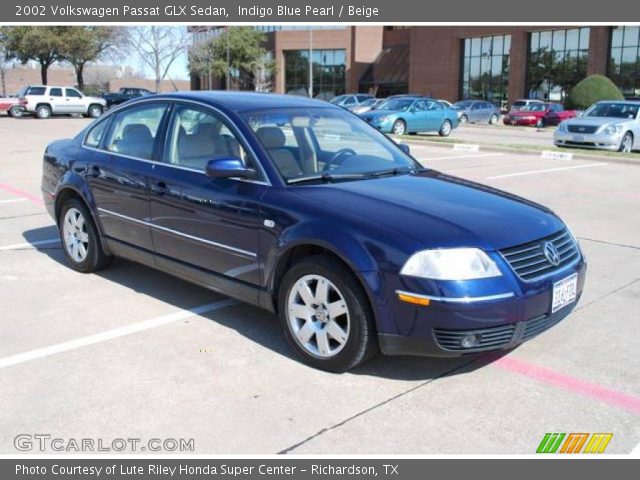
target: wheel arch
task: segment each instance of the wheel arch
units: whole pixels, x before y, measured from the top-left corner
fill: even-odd
[[[110,254],[104,238],[104,233],[98,216],[96,213],[95,205],[88,189],[84,186],[84,182],[80,183],[82,179],[74,179],[60,185],[55,195],[54,209],[56,225],[58,224],[61,210],[64,203],[70,199],[75,198],[79,200],[85,205],[91,216],[99,235],[99,243],[104,253]]]
[[[267,288],[271,293],[274,300],[274,305],[276,312],[278,311],[277,298],[282,281],[286,273],[292,265],[301,259],[307,256],[320,254],[328,256],[336,260],[348,269],[355,277],[365,293],[375,317],[375,303],[367,283],[361,274],[362,268],[349,260],[347,255],[328,243],[317,239],[301,239],[288,245],[278,253],[267,282]]]

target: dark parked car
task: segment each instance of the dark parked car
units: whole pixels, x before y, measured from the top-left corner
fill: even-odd
[[[191,92],[136,99],[100,118],[71,139],[52,142],[44,153],[42,188],[46,207],[58,225],[68,265],[80,272],[92,272],[107,266],[114,255],[131,259],[279,314],[285,334],[295,351],[310,365],[340,372],[358,365],[380,349],[386,354],[453,356],[511,348],[539,334],[567,316],[578,302],[585,279],[586,264],[579,246],[565,224],[549,209],[511,194],[422,167],[407,150],[349,112],[324,102],[291,96],[240,93]]]
[[[151,95],[154,93],[144,88],[121,87],[118,92],[114,93],[108,93],[101,96],[107,103],[107,108],[117,105],[121,104],[131,99]]]

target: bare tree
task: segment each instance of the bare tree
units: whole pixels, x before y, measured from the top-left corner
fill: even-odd
[[[188,39],[185,27],[157,26],[145,26],[143,27],[133,27],[128,29],[129,39],[128,43],[129,47],[135,50],[140,60],[154,72],[156,93],[160,90],[161,81],[166,78],[171,67],[179,57],[186,54],[186,50],[188,43]]]

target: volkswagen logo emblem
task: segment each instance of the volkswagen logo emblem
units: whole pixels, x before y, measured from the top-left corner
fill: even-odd
[[[546,258],[553,266],[557,266],[560,262],[560,255],[556,247],[553,243],[549,242],[545,242],[543,246],[543,252]]]

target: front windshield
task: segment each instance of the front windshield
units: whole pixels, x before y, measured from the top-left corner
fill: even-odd
[[[347,96],[345,95],[341,95],[339,96],[335,97],[329,101],[331,102],[329,103],[335,104],[339,104],[347,98]]]
[[[461,101],[454,104],[453,104],[451,108],[457,110],[463,110],[469,108],[470,106],[473,102],[471,101]]]
[[[415,100],[413,99],[393,99],[383,102],[379,107],[378,105],[377,110],[387,110],[400,111],[404,111],[408,110]]]
[[[353,179],[364,178],[385,173],[393,174],[410,173],[422,168],[416,161],[406,154],[391,140],[352,114],[344,111],[331,108],[286,108],[245,113],[244,118],[253,131],[284,179],[290,184],[313,177],[319,180],[344,178]]]
[[[636,104],[623,103],[619,102],[607,102],[605,103],[598,103],[592,106],[584,113],[583,117],[602,117],[628,119],[636,119],[640,105]]]

